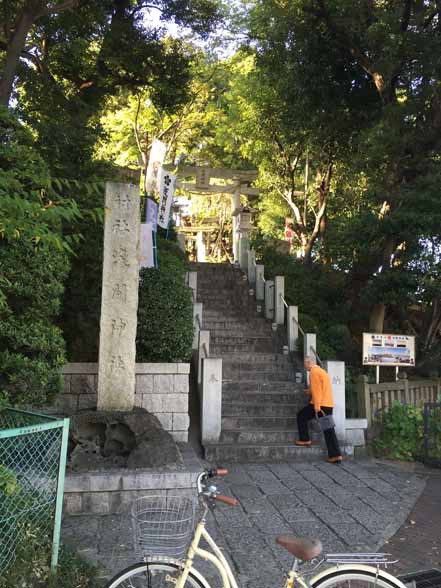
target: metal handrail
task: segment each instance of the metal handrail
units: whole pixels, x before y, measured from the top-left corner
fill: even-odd
[[[282,294],[280,294],[280,296],[281,300],[286,308],[288,308],[288,305]]]
[[[196,318],[198,325],[200,330],[202,330],[202,322],[200,317],[199,314],[196,314],[195,318]]]
[[[292,319],[296,324],[300,333],[303,335],[301,336],[305,336],[305,333],[297,319],[293,316],[292,315]]]
[[[203,351],[205,355],[204,354],[204,358],[208,358],[209,357],[209,353],[205,342],[204,344],[203,342],[202,347],[202,351]]]
[[[318,363],[321,365],[323,365],[323,363],[318,354],[315,348],[314,348],[311,344],[309,348],[311,352],[312,351],[316,358]]]

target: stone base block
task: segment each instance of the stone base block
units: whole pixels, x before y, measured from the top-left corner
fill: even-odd
[[[136,470],[132,471],[122,470],[117,474],[108,474],[104,472],[91,472],[86,475],[70,474],[66,476],[64,499],[64,512],[71,515],[88,514],[113,514],[121,511],[122,507],[139,497],[151,494],[162,494],[168,492],[175,494],[183,492],[194,497],[197,476],[202,468],[198,463],[184,469],[176,470]]]

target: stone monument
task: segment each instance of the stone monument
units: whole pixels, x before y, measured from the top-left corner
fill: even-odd
[[[110,182],[106,184],[105,207],[104,246],[100,334],[98,388],[97,408],[101,411],[131,411],[134,405],[135,385],[136,337],[137,323],[139,264],[140,206],[139,187],[131,184]]]

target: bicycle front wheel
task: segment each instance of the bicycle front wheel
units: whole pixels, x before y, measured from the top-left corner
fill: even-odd
[[[140,562],[122,570],[116,575],[106,584],[106,588],[174,588],[179,577],[182,572],[182,565],[172,562]],[[197,577],[194,573],[190,572],[185,583],[184,588],[209,588],[208,584]]]
[[[393,576],[381,570],[367,566],[354,567],[334,568],[325,572],[311,581],[311,588],[405,588],[403,583]]]

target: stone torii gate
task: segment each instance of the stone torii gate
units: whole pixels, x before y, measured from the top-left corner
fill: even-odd
[[[258,174],[257,170],[237,170],[226,168],[214,168],[206,166],[184,166],[178,170],[178,177],[177,186],[186,191],[197,194],[231,194],[231,209],[233,229],[233,254],[235,262],[246,263],[242,259],[249,247],[249,233],[251,229],[251,213],[244,210],[240,202],[240,195],[251,197],[258,196],[259,190],[251,186],[252,182],[256,180]],[[218,180],[224,180],[224,184],[211,183],[211,179]],[[201,237],[197,241],[201,246]],[[189,178],[194,178],[190,182]]]

